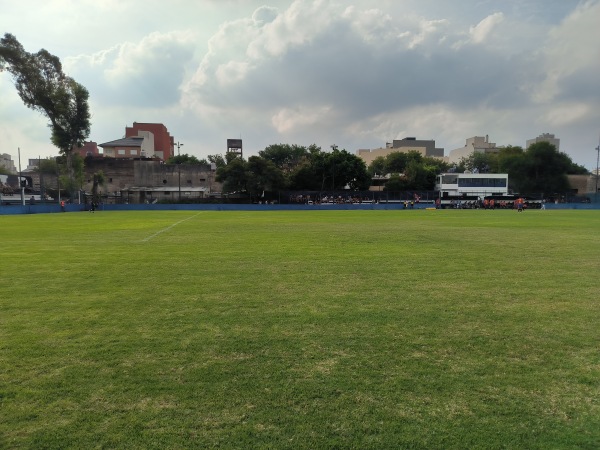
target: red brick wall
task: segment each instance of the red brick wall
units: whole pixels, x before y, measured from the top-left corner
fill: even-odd
[[[126,127],[126,137],[132,137],[137,136],[139,131],[148,131],[154,134],[154,151],[162,151],[165,160],[174,155],[174,139],[168,131],[165,125],[158,123],[140,123],[134,122],[132,127]]]

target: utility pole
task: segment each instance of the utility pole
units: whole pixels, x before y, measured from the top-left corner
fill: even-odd
[[[332,150],[332,162],[333,166],[332,181],[332,190],[336,191],[335,190],[335,153],[337,150],[338,146],[335,144],[334,144],[330,146]]]
[[[600,138],[599,140],[599,144],[596,148],[597,154],[597,162],[596,173],[595,194],[595,202],[598,202],[598,182],[600,175],[599,169],[600,157]]]
[[[21,162],[20,151],[20,147],[18,147],[18,154],[19,174],[19,185],[21,197],[21,203],[23,207],[25,205],[24,192],[24,188],[22,179]]]

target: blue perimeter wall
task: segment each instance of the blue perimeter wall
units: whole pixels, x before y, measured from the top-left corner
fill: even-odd
[[[103,205],[99,207],[98,211],[169,211],[173,210],[190,211],[296,211],[375,210],[400,210],[405,209],[401,203],[380,203],[378,204],[351,204],[329,205],[309,205],[303,204],[299,205],[287,204],[264,205],[256,204],[153,204]],[[55,213],[61,212],[61,208],[58,204],[21,205],[0,206],[0,215]],[[562,204],[546,204],[546,210],[565,210],[569,209],[586,210],[600,210],[600,203],[564,203]],[[85,211],[82,205],[68,205],[64,206],[66,212],[81,212]],[[431,204],[424,203],[422,204],[415,204],[414,209],[433,208]]]

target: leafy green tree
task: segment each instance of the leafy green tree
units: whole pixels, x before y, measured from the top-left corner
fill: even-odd
[[[170,165],[183,164],[190,165],[202,165],[202,163],[196,156],[185,154],[181,154],[179,155],[175,155],[170,158],[164,163]]]
[[[386,161],[385,157],[381,156],[379,156],[374,159],[371,163],[368,168],[368,171],[371,176],[379,175],[382,176],[386,174],[387,174],[386,169]]]
[[[334,172],[332,175],[335,180],[335,188],[338,189],[348,187],[352,190],[363,190],[368,189],[371,183],[371,177],[368,172],[366,165],[362,159],[348,152],[344,149],[340,150],[335,149],[330,155]]]
[[[385,156],[385,174],[403,174],[409,161],[412,159],[420,159],[421,155],[417,152],[392,152]]]
[[[559,193],[563,193],[569,190],[569,185],[567,177],[568,171],[573,163],[568,156],[558,151],[555,146],[547,142],[539,142],[529,146],[525,152],[524,167],[523,173],[525,176],[518,181],[519,192],[524,193],[542,193],[546,194]]]
[[[424,164],[414,160],[410,161],[405,171],[406,180],[407,180],[408,189],[413,190],[433,190],[435,186],[436,176],[438,172],[435,166]]]
[[[242,192],[248,192],[248,180],[249,182],[248,166],[247,162],[241,158],[234,158],[225,165],[217,168],[216,181],[223,183],[223,192],[227,193]]]
[[[397,192],[404,191],[409,189],[409,185],[408,181],[404,175],[395,174],[391,176],[384,186],[384,191]]]
[[[28,53],[12,34],[7,33],[0,41],[0,65],[8,71],[13,77],[18,94],[26,106],[43,114],[48,118],[51,131],[51,142],[58,147],[60,153],[66,157],[67,173],[71,187],[77,184],[74,175],[72,162],[74,153],[72,149],[82,146],[90,131],[90,114],[88,102],[89,94],[87,89],[63,73],[60,59],[43,49],[34,54]]]
[[[253,196],[258,196],[265,191],[275,191],[284,187],[285,181],[282,171],[271,161],[259,156],[252,156],[248,159],[247,166],[247,176],[248,178],[246,186],[250,195]]]
[[[315,159],[322,158],[322,155],[312,155],[304,159],[287,177],[287,184],[290,190],[323,190],[325,187],[325,175],[324,171],[318,172],[316,166],[321,166],[324,164],[315,164]]]
[[[69,193],[72,199],[74,191],[80,190],[83,186],[85,176],[84,169],[84,159],[79,154],[75,153],[71,155],[70,162],[70,171],[68,165],[69,163],[66,155],[62,155],[56,158],[56,162],[58,170],[60,183],[62,189]]]
[[[493,173],[498,166],[497,159],[497,155],[493,153],[475,151],[468,156],[461,158],[458,167],[460,171],[470,171],[474,173]]]
[[[217,168],[223,167],[227,164],[225,158],[220,154],[217,154],[213,155],[208,155],[207,160],[211,163],[215,164]]]
[[[425,157],[420,153],[416,151],[408,152],[392,152],[385,156],[376,158],[371,164],[369,170],[370,173],[388,174],[392,175],[385,185],[384,189],[390,191],[415,190],[432,190],[435,186],[436,175],[448,169],[448,164],[440,159],[429,157]]]
[[[283,144],[274,144],[267,147],[263,150],[259,152],[259,155],[265,159],[270,161],[285,174],[291,173],[298,165],[302,163],[309,154],[309,150],[305,147],[297,145]]]

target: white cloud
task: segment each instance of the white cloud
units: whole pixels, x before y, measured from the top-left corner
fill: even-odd
[[[177,103],[180,97],[179,88],[186,74],[186,68],[193,56],[194,36],[190,32],[172,32],[170,33],[152,33],[137,42],[127,42],[91,55],[83,55],[65,59],[65,70],[89,88],[91,97],[100,104],[148,105],[159,106]]]
[[[548,39],[544,46],[542,51],[544,78],[533,90],[532,98],[539,103],[550,102],[567,93],[581,93],[577,96],[595,97],[597,101],[600,94],[597,88],[598,73],[600,73],[600,32],[598,26],[600,22],[600,2],[585,2],[577,8],[558,26],[550,30]]]
[[[272,118],[272,123],[278,133],[285,134],[293,131],[296,132],[309,126],[313,126],[317,124],[322,123],[327,120],[332,111],[332,107],[326,106],[316,107],[312,106],[308,108],[304,107],[299,107],[294,109],[286,108],[280,109]]]
[[[472,43],[479,44],[485,41],[499,24],[504,21],[504,14],[500,12],[497,12],[489,16],[484,19],[475,26],[470,28],[469,32]]]

